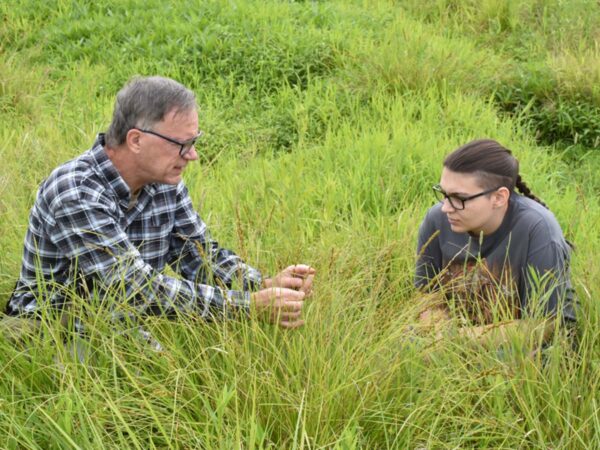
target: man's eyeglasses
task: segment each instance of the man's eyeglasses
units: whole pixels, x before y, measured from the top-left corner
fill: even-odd
[[[442,202],[447,198],[453,209],[459,210],[463,210],[465,207],[465,202],[493,192],[499,189],[501,186],[478,193],[467,197],[463,197],[458,195],[452,194],[448,194],[443,190],[439,184],[432,187],[432,188],[436,197],[438,201]]]
[[[182,142],[156,132],[155,131],[138,128],[134,128],[141,132],[154,135],[176,145],[180,146],[179,155],[183,157],[195,146],[196,142],[204,133],[201,131],[194,137],[186,141]]]

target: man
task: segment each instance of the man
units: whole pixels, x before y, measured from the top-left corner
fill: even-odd
[[[288,329],[303,325],[301,314],[304,298],[310,291],[315,270],[305,265],[290,266],[274,278],[263,279],[260,272],[244,263],[237,255],[220,247],[210,236],[205,224],[194,210],[182,177],[185,166],[199,157],[194,146],[200,135],[196,100],[193,92],[173,80],[161,77],[135,78],[118,93],[112,121],[106,134],[99,134],[91,149],[54,170],[42,184],[31,212],[20,277],[5,310],[11,316],[35,315],[44,304],[61,309],[74,292],[84,295],[113,299],[112,315],[118,317],[124,314],[122,306],[133,307],[140,315],[155,314],[193,313],[208,318],[218,315],[236,315],[240,312],[268,320]],[[180,276],[174,277],[163,273],[167,265]],[[241,287],[234,289],[236,281]]]

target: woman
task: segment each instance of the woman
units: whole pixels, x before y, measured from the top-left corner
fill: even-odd
[[[415,285],[434,291],[443,290],[446,303],[442,306],[430,307],[420,314],[420,320],[431,325],[442,317],[447,317],[448,299],[463,312],[475,335],[482,335],[491,322],[509,318],[517,322],[526,317],[558,317],[567,321],[575,321],[573,292],[569,278],[570,246],[565,239],[556,218],[543,202],[533,194],[519,175],[519,164],[510,151],[494,140],[485,139],[473,141],[459,148],[446,157],[439,184],[432,188],[439,202],[428,211],[419,230]]]

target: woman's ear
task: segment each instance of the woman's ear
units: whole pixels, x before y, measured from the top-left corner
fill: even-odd
[[[507,204],[510,197],[510,191],[508,188],[504,187],[500,187],[493,195],[493,205],[495,208],[499,208],[503,207]]]

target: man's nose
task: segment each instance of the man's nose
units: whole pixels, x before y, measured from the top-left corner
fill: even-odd
[[[188,152],[183,156],[184,159],[192,161],[197,160],[199,157],[198,153],[195,147],[196,146],[192,146]]]

